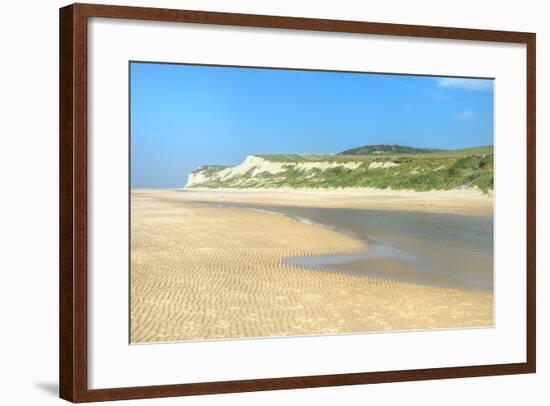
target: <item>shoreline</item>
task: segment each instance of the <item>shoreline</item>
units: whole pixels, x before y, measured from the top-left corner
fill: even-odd
[[[493,192],[486,194],[473,189],[457,189],[445,191],[430,191],[424,192],[363,188],[327,189],[293,189],[289,188],[269,189],[219,189],[197,188],[182,188],[178,189],[132,189],[132,191],[144,193],[175,192],[180,193],[181,197],[171,193],[170,200],[177,200],[225,203],[246,203],[260,205],[339,208],[385,210],[394,210],[486,216],[493,216]]]
[[[276,215],[284,215],[303,223],[325,228],[354,237],[362,241],[368,246],[368,250],[350,254],[333,253],[329,255],[287,258],[288,262],[303,266],[340,272],[350,272],[360,276],[368,275],[422,284],[434,284],[438,286],[470,290],[493,289],[493,265],[491,260],[493,244],[493,217],[472,216],[455,214],[362,209],[277,206],[258,206],[250,204],[218,203],[215,207],[230,207],[256,211]],[[381,261],[385,264],[380,268],[374,264]],[[400,268],[403,272],[393,272]],[[445,229],[454,231],[448,234]],[[391,264],[391,271],[386,265]]]

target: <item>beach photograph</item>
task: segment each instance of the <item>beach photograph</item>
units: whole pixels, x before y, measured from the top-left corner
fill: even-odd
[[[493,215],[494,177],[494,86],[493,79],[291,69],[143,62],[130,62],[130,179],[129,342],[133,344],[431,330],[494,327]]]

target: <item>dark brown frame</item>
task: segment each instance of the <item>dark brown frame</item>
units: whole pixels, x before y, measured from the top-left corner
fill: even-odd
[[[331,20],[164,9],[84,4],[73,4],[60,9],[60,275],[59,279],[60,287],[60,397],[73,402],[84,402],[286,389],[407,381],[531,373],[536,372],[536,128],[536,35],[531,33]],[[526,362],[521,363],[327,375],[261,379],[102,389],[89,389],[87,382],[87,180],[87,25],[89,17],[160,21],[337,32],[463,40],[501,42],[526,44],[527,90],[526,104],[527,118],[527,213],[527,293]]]

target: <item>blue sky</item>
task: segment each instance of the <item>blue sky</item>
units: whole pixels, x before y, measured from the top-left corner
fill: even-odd
[[[265,153],[332,153],[367,144],[396,144],[419,147],[454,148],[493,144],[493,80],[356,73],[247,68],[145,63],[131,62],[131,188],[183,187],[189,172],[204,164],[235,165],[248,155]]]

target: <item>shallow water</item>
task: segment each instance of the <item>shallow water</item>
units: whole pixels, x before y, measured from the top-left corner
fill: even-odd
[[[306,223],[317,224],[352,235],[366,242],[369,248],[362,253],[287,258],[285,262],[302,267],[320,269],[333,272],[343,272],[354,275],[374,277],[469,290],[493,290],[493,217],[400,211],[336,208],[315,208],[237,204],[224,204],[223,207],[237,207],[286,215]]]

